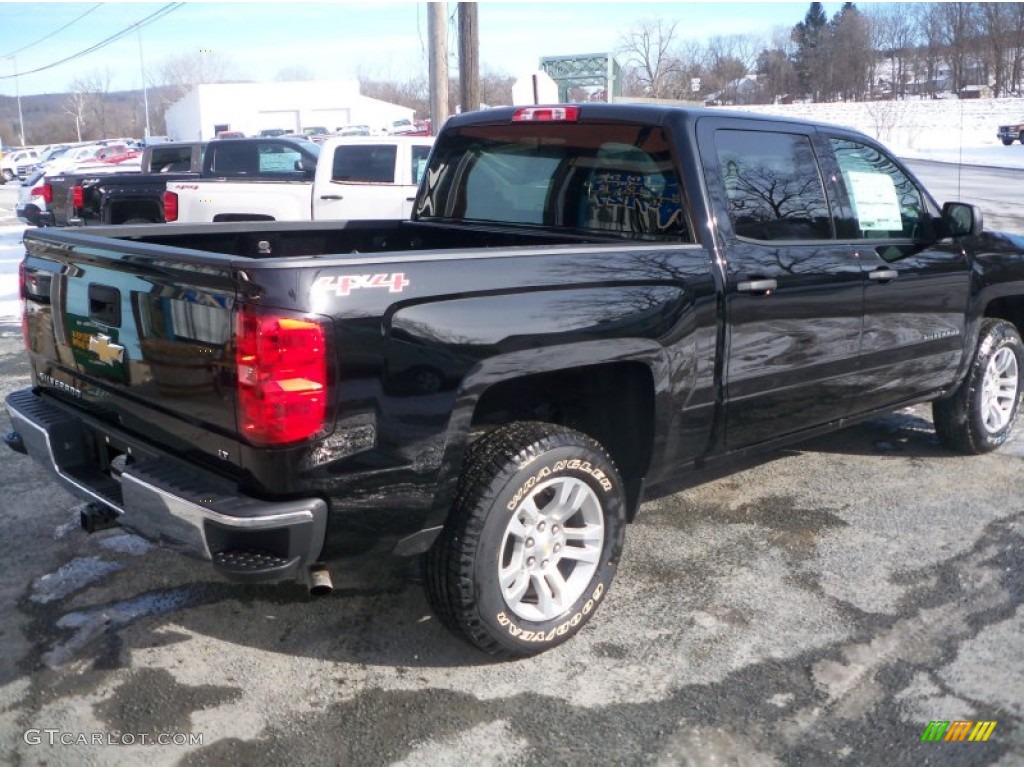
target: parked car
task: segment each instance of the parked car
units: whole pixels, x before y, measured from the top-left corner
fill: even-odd
[[[287,134],[289,132],[284,129],[264,129],[260,131],[259,136],[265,138],[281,137]]]
[[[52,215],[49,211],[50,198],[44,183],[44,172],[39,168],[26,178],[19,192],[19,196],[15,209],[15,214],[19,221],[34,226],[43,226],[49,223],[49,219]]]
[[[5,154],[0,162],[0,173],[2,173],[3,182],[7,183],[16,180],[24,180],[31,174],[39,160],[39,155],[35,149],[18,149]]]
[[[335,135],[339,137],[358,136],[369,136],[373,133],[368,125],[348,125],[350,126],[339,127],[337,130]]]
[[[97,152],[95,159],[100,162],[115,164],[119,164],[138,157],[142,154],[142,151],[134,147],[122,144],[116,144],[104,147]]]

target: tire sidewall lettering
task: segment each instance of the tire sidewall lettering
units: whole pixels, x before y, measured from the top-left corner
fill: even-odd
[[[514,512],[530,490],[543,480],[549,478],[555,473],[567,470],[583,473],[597,482],[601,489],[607,492],[612,491],[614,487],[612,481],[604,471],[594,466],[588,461],[577,459],[570,460],[559,460],[550,465],[541,468],[520,485],[506,505],[507,511]]]

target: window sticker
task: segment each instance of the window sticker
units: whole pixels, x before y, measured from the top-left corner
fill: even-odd
[[[861,230],[902,231],[903,225],[899,201],[893,180],[889,175],[862,171],[847,171],[847,177],[850,188],[854,210]]]

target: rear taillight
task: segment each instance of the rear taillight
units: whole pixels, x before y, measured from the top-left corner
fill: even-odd
[[[175,222],[178,218],[178,195],[173,192],[167,191],[163,193],[164,222]]]
[[[524,107],[515,110],[512,117],[512,122],[576,122],[579,117],[579,106],[539,106],[537,107]]]
[[[43,185],[36,187],[31,190],[31,196],[35,196],[42,197],[45,203],[48,205],[52,203],[52,186],[49,184],[43,184]]]
[[[72,204],[74,208],[79,208],[83,206],[84,198],[83,188],[81,186],[77,185],[72,188]]]
[[[327,352],[324,325],[317,321],[244,310],[238,315],[236,329],[236,353],[239,425],[240,432],[252,443],[262,445],[278,445],[309,439],[324,429],[327,410]]]

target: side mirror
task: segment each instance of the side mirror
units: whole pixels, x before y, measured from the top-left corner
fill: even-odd
[[[959,202],[948,202],[943,205],[942,214],[942,219],[946,236],[961,237],[980,234],[983,230],[984,225],[982,212],[978,206]]]
[[[303,172],[306,176],[311,178],[315,172],[316,164],[304,158],[300,158],[294,162],[294,169],[299,172]]]

